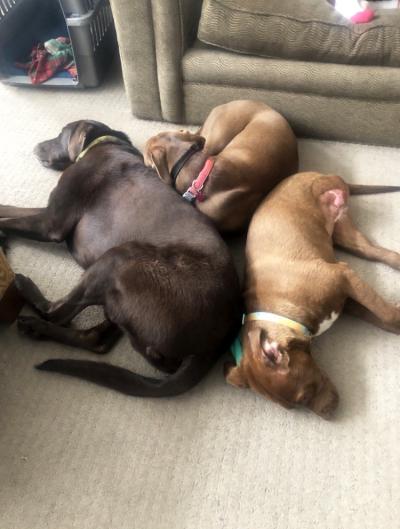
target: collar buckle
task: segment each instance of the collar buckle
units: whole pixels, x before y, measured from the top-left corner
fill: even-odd
[[[195,202],[196,198],[197,197],[193,194],[192,194],[190,190],[188,189],[182,196],[184,199],[191,203],[191,204]]]

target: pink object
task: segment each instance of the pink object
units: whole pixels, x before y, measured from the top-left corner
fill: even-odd
[[[369,8],[366,8],[366,9],[357,13],[350,18],[351,21],[356,24],[362,24],[367,23],[374,19],[375,14],[373,10]]]
[[[195,199],[197,198],[200,202],[204,199],[203,195],[201,191],[212,169],[215,161],[211,159],[207,159],[202,169],[196,179],[192,183],[188,190],[188,192],[192,194]]]

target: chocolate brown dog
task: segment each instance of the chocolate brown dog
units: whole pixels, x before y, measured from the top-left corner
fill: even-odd
[[[240,387],[247,387],[289,408],[303,404],[324,418],[330,418],[338,403],[338,394],[333,384],[312,359],[310,348],[311,339],[326,330],[340,314],[344,306],[354,314],[390,332],[400,333],[400,308],[385,301],[345,263],[336,261],[333,249],[333,243],[361,257],[382,262],[400,270],[400,254],[372,244],[354,225],[347,210],[349,194],[363,194],[379,192],[398,191],[400,187],[362,186],[347,185],[339,176],[325,176],[318,173],[300,173],[285,180],[264,200],[253,217],[249,228],[246,250],[246,282],[245,293],[246,315],[241,334],[241,344],[237,340],[233,350],[237,366],[227,366],[227,382]]]
[[[261,102],[241,100],[231,102],[214,108],[199,131],[193,134],[187,131],[178,131],[163,132],[149,139],[145,148],[144,159],[146,164],[155,168],[162,180],[173,187],[213,221],[219,230],[224,232],[241,230],[247,227],[253,213],[260,202],[283,178],[295,173],[298,169],[297,141],[287,121],[279,114]]]
[[[227,349],[238,320],[240,291],[234,266],[226,246],[208,219],[161,182],[153,169],[145,167],[141,154],[132,145],[126,135],[94,121],[79,121],[66,126],[56,139],[38,145],[36,152],[44,165],[65,169],[45,208],[27,209],[0,205],[0,225],[2,231],[41,241],[66,241],[73,256],[86,270],[79,284],[64,298],[50,303],[29,279],[19,275],[16,279],[17,287],[28,302],[43,318],[19,317],[19,330],[35,338],[49,338],[101,354],[108,352],[124,330],[134,346],[152,365],[172,375],[160,380],[141,376],[126,369],[99,362],[72,360],[50,360],[39,365],[39,369],[73,375],[134,396],[160,397],[179,394],[189,389],[201,379],[221,352]],[[81,330],[66,326],[77,314],[89,305],[103,305],[106,317],[105,321],[91,329]]]

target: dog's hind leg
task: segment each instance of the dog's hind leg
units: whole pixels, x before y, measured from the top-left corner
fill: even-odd
[[[352,313],[388,331],[396,334],[400,334],[400,307],[389,302],[384,299],[371,287],[358,276],[347,264],[342,263],[334,265],[342,268],[342,277],[344,281],[343,285],[348,298],[351,298],[356,304],[347,303],[347,311],[352,310]],[[363,306],[364,310],[361,310]]]
[[[389,332],[393,332],[392,326],[390,324],[386,324],[382,319],[378,317],[365,307],[359,303],[349,298],[346,302],[343,309],[345,313],[363,320],[373,325]]]
[[[110,350],[122,335],[122,332],[118,326],[106,319],[100,324],[88,329],[78,329],[70,327],[64,327],[36,317],[20,316],[18,319],[18,329],[20,333],[35,339],[51,339],[57,342],[71,346],[88,350],[98,354],[104,354],[110,351]]]
[[[400,254],[396,252],[384,248],[378,245],[374,244],[365,237],[354,224],[350,216],[346,212],[335,224],[333,238],[334,243],[349,252],[366,259],[385,263],[395,269],[400,270]]]
[[[71,292],[61,299],[54,302],[47,300],[32,280],[20,274],[16,274],[15,283],[20,293],[27,303],[45,319],[54,323],[63,324],[69,323],[74,317],[87,307],[93,305],[102,305],[103,303],[101,290],[97,288],[98,284],[96,280],[95,274],[90,273],[90,268],[83,276],[77,286],[73,288]]]

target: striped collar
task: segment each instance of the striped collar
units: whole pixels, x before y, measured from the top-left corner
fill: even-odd
[[[247,321],[267,321],[286,326],[302,334],[307,337],[312,337],[312,333],[307,327],[296,321],[273,313],[260,311],[247,314],[248,315],[243,315],[242,324],[243,324]],[[230,349],[237,365],[239,365],[243,356],[242,344],[240,340],[240,336],[238,336],[232,344]]]
[[[283,325],[290,328],[295,331],[300,333],[307,337],[311,337],[312,335],[311,331],[307,327],[296,321],[279,315],[274,313],[268,312],[253,312],[243,316],[243,323],[246,321],[267,321],[278,324]]]
[[[104,142],[118,143],[118,144],[122,143],[126,143],[125,141],[120,138],[115,137],[117,136],[108,135],[104,135],[97,138],[90,143],[77,157],[75,161],[76,163],[80,160],[86,155],[88,151],[97,145]]]

